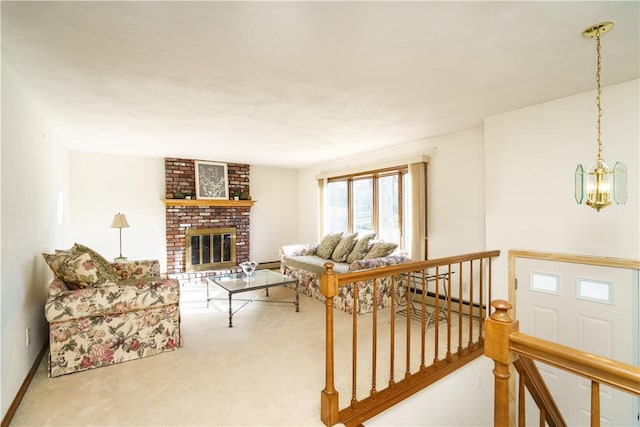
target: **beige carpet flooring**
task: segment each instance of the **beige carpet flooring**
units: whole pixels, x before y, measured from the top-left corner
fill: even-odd
[[[322,302],[306,296],[300,296],[300,312],[296,314],[294,304],[249,303],[234,315],[234,328],[228,328],[228,305],[225,293],[211,287],[212,295],[222,298],[206,306],[205,285],[189,285],[182,288],[181,305],[183,345],[179,350],[116,365],[47,379],[45,356],[10,425],[18,426],[320,426],[320,392],[324,387],[325,311]],[[343,349],[336,356],[336,388],[340,393],[340,407],[346,407],[351,397],[351,334],[352,316],[335,311],[336,345]],[[377,362],[378,390],[386,387],[389,377],[389,310],[381,310],[378,318],[379,332]],[[359,333],[358,338],[359,371],[357,397],[367,396],[372,380],[370,373],[372,340],[370,333]],[[406,366],[405,345],[406,317],[396,316],[396,332],[395,379],[402,379]],[[294,290],[280,287],[270,289],[270,300],[294,300]],[[411,348],[411,368],[414,372],[420,362],[420,346],[414,343]],[[440,323],[440,359],[446,353],[445,323]],[[412,320],[411,335],[419,341],[420,323]],[[372,315],[358,316],[361,326],[371,325]],[[237,295],[239,297],[264,295],[264,291]],[[427,355],[427,366],[433,360],[432,348]],[[432,340],[434,327],[430,326],[427,341]],[[454,338],[453,351],[458,346]]]

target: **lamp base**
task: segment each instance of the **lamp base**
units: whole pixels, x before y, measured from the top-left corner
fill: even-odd
[[[118,257],[114,258],[114,262],[119,262],[126,261],[127,259],[127,257],[119,256],[121,257]]]

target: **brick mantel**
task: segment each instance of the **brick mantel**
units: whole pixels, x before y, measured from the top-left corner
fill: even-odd
[[[238,263],[249,260],[250,254],[250,208],[254,201],[230,201],[196,200],[187,200],[167,199],[165,202],[166,220],[167,273],[185,273],[185,233],[187,229],[226,228],[236,228],[236,257]],[[165,158],[165,182],[166,194],[171,195],[177,190],[188,191],[195,195],[195,159]],[[250,166],[245,164],[227,163],[229,189],[250,194],[249,179]]]

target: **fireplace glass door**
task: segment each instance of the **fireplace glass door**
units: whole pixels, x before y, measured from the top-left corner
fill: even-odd
[[[236,239],[235,228],[217,228],[215,229],[203,229],[187,230],[186,235],[186,271],[192,271],[213,270],[230,267],[236,265]]]

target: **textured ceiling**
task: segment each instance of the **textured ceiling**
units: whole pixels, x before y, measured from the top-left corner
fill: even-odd
[[[278,166],[295,167],[389,147],[480,125],[485,117],[595,88],[595,42],[579,35],[586,26],[610,19],[617,26],[603,37],[603,86],[640,77],[640,2],[541,1],[529,2],[32,2],[2,2],[2,60],[50,120],[56,133],[75,150],[154,156],[177,156]]]

